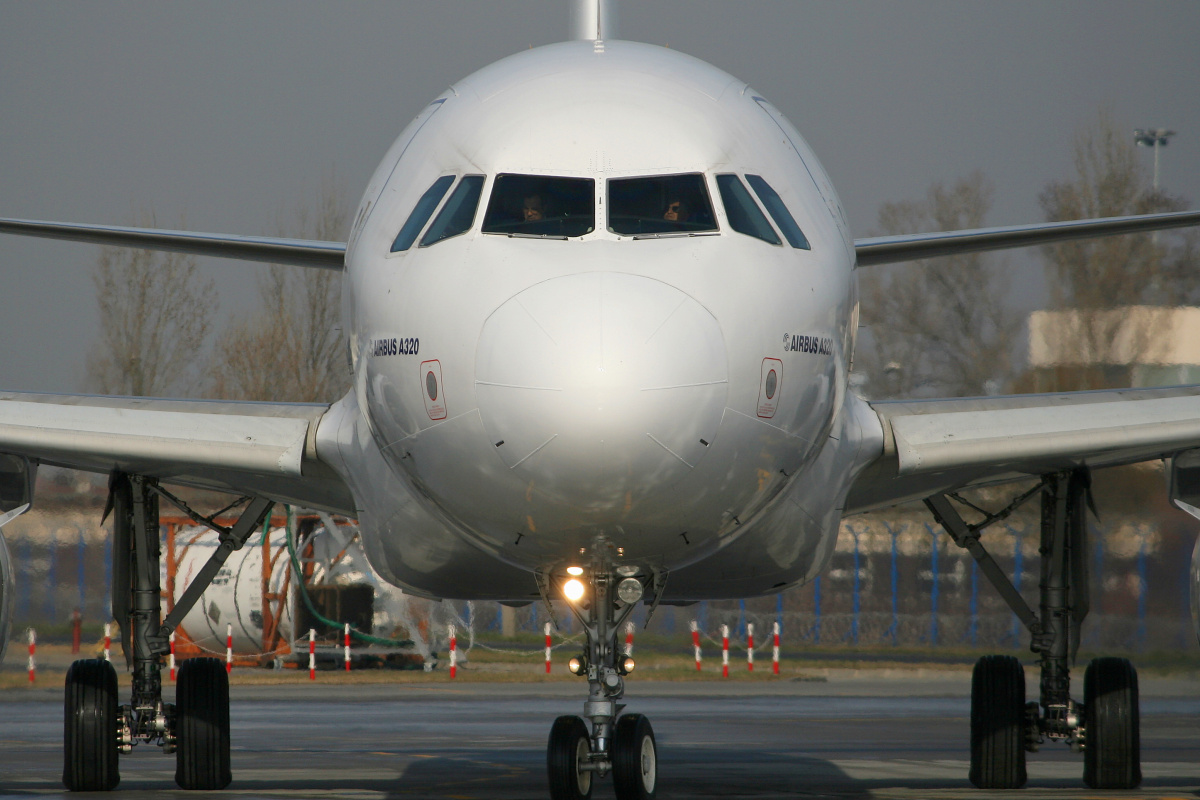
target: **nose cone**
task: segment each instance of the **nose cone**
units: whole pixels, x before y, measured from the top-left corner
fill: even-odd
[[[530,481],[530,488],[574,506],[591,510],[628,510],[636,501],[687,476],[713,442],[727,398],[727,356],[718,321],[696,301],[679,290],[650,278],[614,273],[585,273],[553,279],[529,288],[504,303],[485,322],[477,349],[476,388],[481,416],[493,447],[509,468]]]

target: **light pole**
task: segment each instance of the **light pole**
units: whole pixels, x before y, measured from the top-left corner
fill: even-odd
[[[1136,146],[1153,147],[1154,159],[1153,187],[1156,193],[1159,187],[1159,147],[1167,145],[1171,136],[1176,135],[1175,131],[1159,128],[1151,129],[1135,129],[1134,134]]]

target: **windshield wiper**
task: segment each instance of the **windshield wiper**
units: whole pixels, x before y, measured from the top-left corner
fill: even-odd
[[[631,236],[633,240],[666,238],[681,238],[705,236],[719,235],[719,231],[690,232],[682,231],[676,231],[672,232],[666,232],[639,234]]]
[[[511,238],[538,239],[568,240],[570,237],[566,235],[546,234],[539,234],[516,232],[507,232],[509,233],[496,232],[489,235],[502,235]]]

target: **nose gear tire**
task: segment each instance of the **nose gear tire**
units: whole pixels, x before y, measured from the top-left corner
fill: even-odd
[[[120,782],[118,762],[118,728],[117,677],[112,664],[102,659],[76,660],[68,670],[65,683],[63,783],[69,791],[106,791],[114,789]]]
[[[1091,789],[1133,789],[1140,785],[1142,777],[1140,767],[1140,727],[1137,674],[1131,663],[1123,658],[1106,657],[1092,660],[1085,671],[1084,690],[1085,721],[1084,782]]]
[[[618,800],[652,800],[656,797],[657,775],[657,759],[656,744],[651,724],[646,716],[639,714],[627,714],[618,718],[615,728],[612,745],[614,791]]]
[[[588,729],[583,720],[576,716],[567,715],[557,718],[550,732],[547,751],[547,762],[551,800],[585,800],[592,796],[593,772],[580,769],[588,762],[590,747]]]
[[[973,670],[970,726],[971,734],[971,756],[969,778],[974,787],[984,789],[1015,789],[1023,786],[1027,779],[1025,753],[1025,676],[1019,661],[1013,656],[992,655],[979,658]]]
[[[191,790],[222,790],[232,781],[230,757],[229,688],[224,663],[214,658],[193,658],[182,662],[178,671],[176,708],[177,730],[177,751],[176,782],[181,788]]]

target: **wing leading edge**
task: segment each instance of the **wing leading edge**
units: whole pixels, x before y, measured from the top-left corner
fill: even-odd
[[[1058,222],[860,239],[855,240],[856,261],[860,267],[976,252],[1044,245],[1079,239],[1145,232],[1200,225],[1200,210]]]
[[[241,494],[250,494],[354,516],[354,499],[342,480],[316,456],[315,431],[328,405],[180,400],[76,395],[0,393],[0,452],[23,456],[42,463],[104,473],[115,470],[152,477],[168,482]]]
[[[219,234],[131,227],[39,221],[0,218],[0,233],[85,242],[111,246],[185,253],[195,255],[338,270],[344,269],[346,245],[340,242]]]
[[[880,402],[870,403],[883,428],[883,453],[857,477],[846,501],[845,513],[857,513],[950,491],[966,486],[1016,480],[1080,466],[1104,467],[1168,457],[1200,445],[1200,385],[1154,389],[1129,389],[999,397]]]

